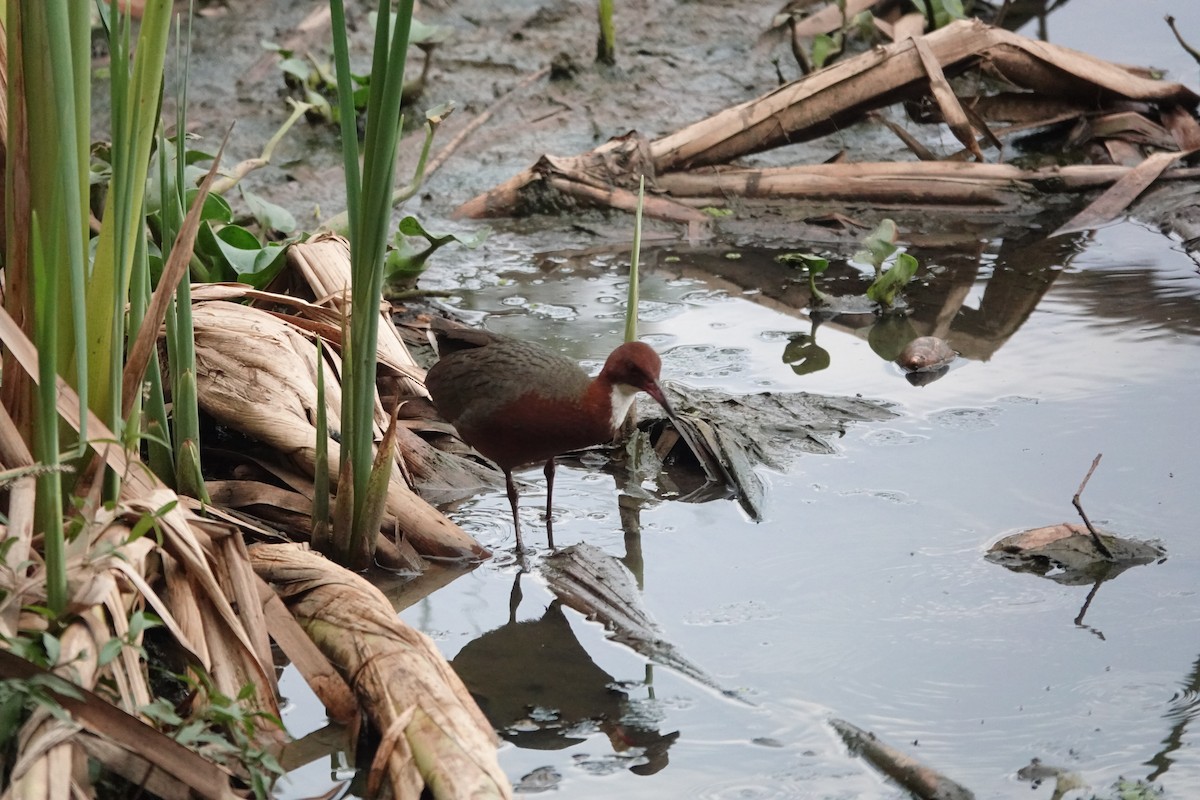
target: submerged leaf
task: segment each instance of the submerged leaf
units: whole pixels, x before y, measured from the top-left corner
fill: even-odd
[[[1029,530],[1000,539],[986,553],[989,560],[1016,571],[1032,572],[1065,584],[1073,585],[1111,578],[1133,566],[1148,564],[1163,558],[1167,552],[1160,545],[1101,533],[1101,539],[1112,555],[1111,560],[1100,552],[1086,527],[1076,523],[1063,523]]]

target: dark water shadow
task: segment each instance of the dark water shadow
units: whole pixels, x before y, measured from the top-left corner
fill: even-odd
[[[597,729],[607,737],[615,754],[630,761],[629,771],[644,775],[654,774],[668,765],[668,749],[678,737],[678,732],[664,733],[636,709],[630,693],[621,688],[621,682],[598,665],[577,638],[559,600],[552,601],[538,618],[517,621],[514,607],[507,623],[476,638],[460,650],[451,663],[502,738],[526,750],[560,750],[582,743]]]

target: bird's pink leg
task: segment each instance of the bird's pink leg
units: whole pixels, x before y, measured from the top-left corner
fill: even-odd
[[[516,539],[516,548],[518,555],[524,551],[521,535],[518,511],[518,493],[510,469],[504,469],[504,473],[506,478],[506,488],[514,522],[515,535]]]
[[[554,548],[552,528],[552,511],[553,507],[552,498],[552,494],[555,470],[555,458],[551,457],[545,464],[544,472],[546,480],[547,490],[546,517],[546,525],[548,544],[552,551]]]

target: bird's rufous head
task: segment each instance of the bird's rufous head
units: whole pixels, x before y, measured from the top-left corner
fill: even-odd
[[[659,382],[661,363],[660,357],[648,344],[638,341],[624,343],[613,351],[608,358],[601,372],[612,384],[624,384],[645,392],[661,405],[670,414],[674,413]]]

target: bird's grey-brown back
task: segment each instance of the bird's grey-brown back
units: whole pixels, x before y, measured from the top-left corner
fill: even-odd
[[[426,385],[439,412],[454,425],[469,428],[491,415],[520,400],[526,393],[533,392],[548,400],[567,400],[582,395],[591,379],[576,362],[539,344],[511,339],[498,339],[482,346],[463,349],[447,354],[432,367],[427,376]]]

